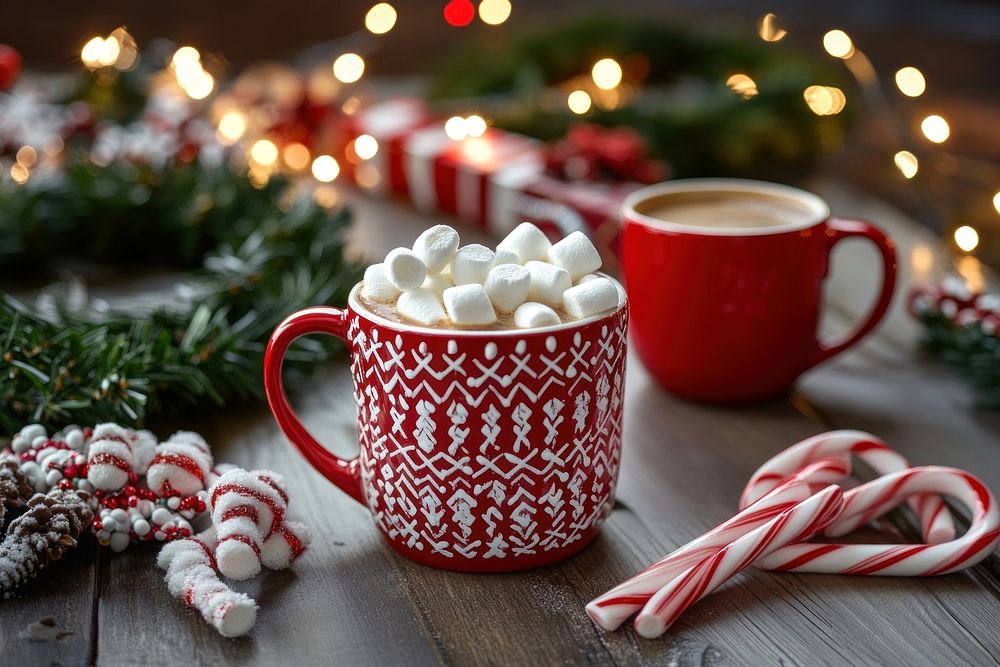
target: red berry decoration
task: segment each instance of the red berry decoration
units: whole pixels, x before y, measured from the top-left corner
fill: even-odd
[[[22,59],[20,53],[12,47],[4,44],[0,44],[0,90],[4,90],[12,86],[18,77],[21,71]]]

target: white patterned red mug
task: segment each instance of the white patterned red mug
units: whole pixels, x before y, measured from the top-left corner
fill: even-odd
[[[315,307],[292,314],[274,330],[265,355],[264,378],[269,405],[281,429],[312,466],[373,513],[376,525],[392,548],[419,563],[457,571],[496,572],[520,570],[552,563],[576,553],[591,541],[612,508],[620,458],[628,314],[623,291],[619,307],[611,313],[538,329],[478,331],[424,328],[390,321],[372,313],[358,302],[359,284],[351,292],[346,309]],[[349,347],[359,421],[359,457],[346,460],[327,451],[303,426],[288,403],[281,379],[281,363],[292,340],[310,333],[327,333],[344,339]]]

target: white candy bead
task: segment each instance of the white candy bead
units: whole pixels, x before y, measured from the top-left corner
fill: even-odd
[[[389,282],[399,290],[410,290],[419,288],[427,274],[427,267],[421,259],[408,248],[396,248],[388,253],[383,264],[383,271]]]
[[[381,301],[386,302],[394,300],[400,294],[400,290],[395,287],[384,274],[384,264],[378,263],[370,266],[365,270],[364,279],[363,292],[366,297],[374,301]]]
[[[561,305],[563,292],[573,286],[569,273],[564,269],[548,263],[539,261],[530,261],[524,264],[530,275],[530,285],[527,299],[538,302],[554,307]]]
[[[440,273],[435,274],[429,274],[421,286],[423,288],[435,293],[440,298],[445,290],[454,286],[450,274]]]
[[[40,435],[31,440],[31,447],[34,449],[38,449],[44,446],[48,439],[46,435]]]
[[[424,231],[416,240],[413,246],[413,253],[423,261],[429,273],[440,273],[451,261],[459,247],[459,233],[448,225],[436,225]]]
[[[132,524],[132,528],[138,536],[143,536],[147,535],[151,531],[151,527],[148,521],[143,518],[139,518]]]
[[[491,249],[479,244],[470,244],[459,249],[451,262],[451,276],[455,285],[461,285],[477,283],[482,285],[495,259],[495,254]]]
[[[560,318],[554,310],[543,304],[535,302],[527,302],[518,307],[514,313],[514,323],[517,328],[531,328],[555,325],[560,323]]]
[[[120,508],[116,508],[110,512],[110,516],[119,524],[127,524],[129,520],[128,512]]]
[[[550,262],[565,269],[574,281],[587,274],[599,270],[602,264],[600,255],[588,237],[582,231],[575,231],[551,246],[548,251],[548,258]]]
[[[496,320],[496,315],[490,299],[484,287],[479,284],[468,284],[450,288],[444,291],[443,297],[446,310],[450,318],[454,324],[468,326],[493,324]]]
[[[401,294],[396,305],[398,313],[404,318],[425,326],[431,326],[443,321],[447,316],[437,295],[432,291],[425,289],[414,289]]]
[[[126,532],[115,532],[110,535],[110,546],[113,552],[122,552],[128,547],[130,540],[129,534]]]
[[[71,449],[79,451],[85,443],[85,438],[82,430],[78,428],[67,431],[65,438],[65,442]]]
[[[523,222],[498,244],[498,249],[502,248],[518,255],[518,263],[524,264],[533,260],[545,261],[548,257],[548,251],[552,244],[539,228],[528,222]]]
[[[45,437],[47,432],[41,424],[36,423],[25,426],[20,430],[19,435],[30,443],[39,437]]]
[[[531,282],[531,276],[527,269],[517,264],[502,264],[491,269],[487,275],[484,287],[494,307],[501,312],[512,312],[526,300]]]
[[[15,453],[20,454],[30,449],[31,444],[30,440],[19,435],[12,438],[11,447]]]
[[[614,308],[618,305],[619,297],[618,290],[610,280],[602,277],[578,285],[566,290],[563,294],[563,305],[566,312],[575,318],[579,319]]]
[[[150,518],[153,524],[164,525],[173,518],[173,514],[165,507],[157,507],[152,513]]]
[[[578,285],[603,277],[595,273],[587,273],[576,280],[575,284]]]
[[[180,498],[176,496],[172,496],[167,499],[167,505],[169,509],[173,510],[177,510],[180,506]]]

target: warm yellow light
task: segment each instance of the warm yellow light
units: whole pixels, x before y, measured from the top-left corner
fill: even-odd
[[[394,7],[390,3],[382,2],[371,7],[365,17],[365,25],[368,30],[374,34],[380,35],[389,32],[394,26],[397,20],[397,13]]]
[[[15,156],[17,162],[29,168],[35,165],[38,157],[37,152],[31,145],[25,145],[18,150]]]
[[[193,63],[200,63],[201,57],[197,49],[191,46],[183,46],[176,51],[172,57],[171,64],[176,68],[181,67]]]
[[[354,150],[358,157],[364,160],[370,159],[376,155],[379,147],[376,139],[370,135],[366,134],[362,134],[355,139],[354,144]]]
[[[265,139],[261,139],[254,143],[251,148],[250,155],[253,160],[260,165],[267,166],[272,164],[278,159],[278,150],[276,146],[272,141]]]
[[[10,168],[10,177],[18,184],[24,184],[28,180],[30,173],[28,167],[16,161]]]
[[[997,192],[994,196],[992,201],[994,206],[998,213],[1000,213],[1000,192]]]
[[[568,107],[573,113],[581,115],[589,111],[592,105],[592,100],[589,94],[583,90],[574,90],[568,95],[567,102]]]
[[[950,134],[950,129],[949,125],[945,119],[938,115],[929,115],[921,122],[921,129],[926,138],[932,142],[937,143],[941,143],[947,140]]]
[[[479,138],[469,138],[463,145],[464,152],[469,159],[480,164],[485,164],[494,158],[493,145],[487,139]]]
[[[853,43],[849,36],[843,31],[838,29],[829,31],[823,36],[823,45],[825,49],[831,56],[839,58],[846,58],[851,56],[854,51]]]
[[[358,81],[362,76],[364,72],[365,64],[361,56],[355,53],[345,53],[338,57],[333,64],[333,72],[336,78],[343,83],[352,83]]]
[[[119,46],[119,52],[113,63],[116,70],[123,71],[127,71],[133,68],[138,58],[138,51],[136,43],[134,39],[123,26],[113,30],[108,39],[112,39],[116,40]]]
[[[368,189],[376,187],[381,181],[381,176],[377,168],[372,164],[360,164],[356,170],[354,175],[355,181],[360,187]]]
[[[511,3],[507,0],[481,0],[478,10],[479,16],[482,21],[489,25],[499,25],[505,22],[510,16],[512,9]]]
[[[595,84],[598,87],[605,90],[610,90],[618,86],[622,79],[622,69],[618,62],[610,58],[605,58],[596,62],[592,69],[592,77]]]
[[[775,14],[771,13],[766,13],[760,20],[758,24],[758,34],[764,41],[771,42],[777,42],[787,35],[787,31],[777,26],[777,18]]]
[[[282,154],[283,159],[286,165],[291,169],[297,171],[303,170],[309,166],[311,156],[308,148],[300,142],[293,142],[284,147]]]
[[[183,81],[179,80],[178,82],[184,90],[192,99],[199,100],[206,98],[211,93],[214,88],[214,77],[203,69],[189,76]]]
[[[895,153],[894,160],[896,165],[906,179],[911,179],[918,173],[919,165],[918,160],[914,154],[905,150]]]
[[[838,88],[830,86],[825,86],[813,85],[805,89],[803,96],[806,103],[815,114],[823,116],[828,115],[834,115],[841,112],[846,104],[846,98],[843,92]]]
[[[329,155],[320,155],[312,162],[312,172],[314,177],[321,182],[331,182],[336,179],[340,171],[339,165],[335,159]]]
[[[465,120],[465,130],[469,137],[481,137],[487,131],[487,124],[484,118],[478,115],[474,114],[469,116]]]
[[[454,116],[445,121],[444,131],[449,138],[457,141],[465,138],[468,134],[466,120],[465,118],[458,116]]]
[[[88,41],[81,49],[81,61],[89,68],[93,68],[98,66],[100,57],[103,51],[104,41],[102,37],[97,36]]]
[[[759,91],[754,80],[745,74],[738,73],[731,76],[727,79],[726,84],[729,88],[738,94],[744,99],[747,99],[757,95]]]
[[[325,208],[332,208],[337,205],[339,198],[339,193],[335,187],[327,185],[316,186],[313,195],[314,201]]]
[[[895,75],[895,81],[897,86],[902,93],[910,97],[917,97],[925,92],[926,84],[925,79],[921,71],[914,67],[905,67],[898,70]]]
[[[121,50],[121,46],[117,39],[113,37],[109,37],[103,40],[98,57],[98,64],[101,66],[111,66],[116,62]]]
[[[929,275],[934,265],[934,253],[931,247],[925,243],[921,243],[913,246],[910,257],[912,270],[916,277],[923,277]]]
[[[965,225],[955,230],[954,235],[954,239],[957,246],[962,250],[966,252],[970,252],[978,246],[979,242],[979,236],[977,231],[972,227]]]
[[[242,111],[229,111],[224,114],[219,121],[218,130],[220,136],[224,143],[233,143],[239,140],[245,132],[247,127],[247,117]]]

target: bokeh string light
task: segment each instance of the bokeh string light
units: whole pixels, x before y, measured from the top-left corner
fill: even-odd
[[[730,76],[726,81],[726,85],[743,99],[748,99],[755,96],[759,93],[756,83],[752,78],[745,74],[741,73],[737,73]]]
[[[502,24],[510,17],[512,10],[512,6],[510,0],[481,0],[478,10],[478,14],[481,20],[487,25],[496,26]]]
[[[611,58],[604,58],[599,60],[593,65],[591,74],[594,84],[599,88],[603,90],[611,90],[617,87],[621,83],[623,74],[622,68],[618,62]]]
[[[336,58],[332,66],[334,75],[339,81],[346,84],[355,83],[364,75],[365,63],[362,57],[355,53],[348,52],[343,54]]]
[[[365,26],[368,31],[376,35],[382,35],[388,33],[395,26],[397,19],[397,13],[394,7],[390,3],[382,2],[371,7],[365,17]]]
[[[946,120],[939,115],[934,114],[928,116],[923,119],[920,126],[923,134],[929,141],[940,144],[946,141],[950,135],[950,127]]]
[[[567,105],[572,112],[578,115],[586,114],[592,108],[592,98],[585,90],[578,89],[571,91],[567,97]]]
[[[917,67],[908,66],[900,69],[895,73],[895,81],[898,88],[904,95],[911,97],[917,97],[923,94],[926,89],[926,81],[921,71]]]

